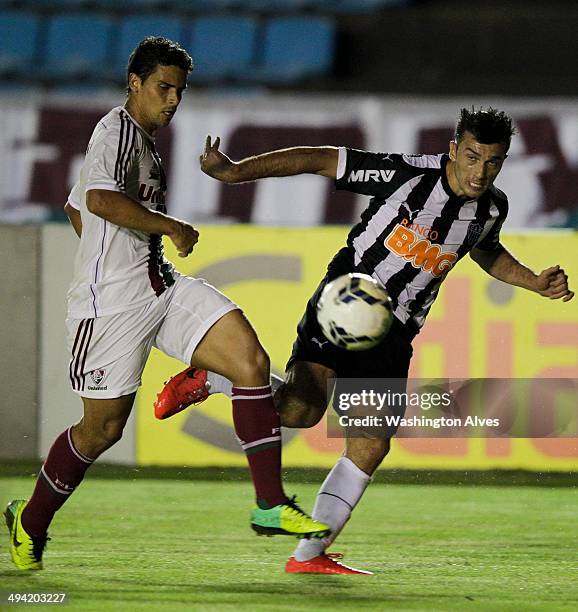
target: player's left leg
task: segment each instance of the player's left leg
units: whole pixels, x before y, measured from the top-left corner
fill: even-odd
[[[294,344],[292,354],[287,365],[285,380],[272,380],[275,406],[281,418],[281,424],[286,427],[297,428],[313,427],[320,421],[326,411],[337,364],[340,356],[344,351],[318,338],[322,333],[317,322],[314,307],[308,304],[307,310],[298,327],[298,336]],[[211,393],[224,393],[230,397],[232,393],[232,384],[228,378],[207,368],[210,372],[193,368],[189,368],[175,376],[166,384],[155,402],[155,415],[159,418],[166,418],[182,410],[190,405],[204,400]],[[211,386],[207,389],[207,381]]]
[[[253,511],[251,521],[253,529],[260,534],[270,535],[279,534],[321,537],[327,533],[327,526],[312,519],[301,511],[284,493],[281,474],[281,423],[274,405],[269,379],[269,359],[250,324],[239,309],[225,314],[205,335],[192,355],[191,365],[216,372],[232,381],[233,420],[236,434],[247,457],[255,488],[258,507]]]
[[[288,369],[284,379],[270,373],[270,382],[276,408],[281,418],[282,426],[292,428],[307,428],[315,426],[325,414],[331,392],[330,386],[335,376],[334,371],[322,364],[301,360],[293,362]],[[190,406],[201,403],[211,395],[222,393],[231,398],[233,383],[227,378],[212,371],[190,366],[167,381],[154,404],[155,416],[160,419],[167,419]]]
[[[247,455],[257,492],[257,503],[271,507],[285,502],[287,498],[282,488],[280,474],[280,451],[281,439],[279,419],[272,407],[272,396],[269,384],[269,360],[250,324],[238,309],[226,314],[207,332],[193,352],[191,359],[192,366],[218,372],[232,381],[233,418],[236,433]]]
[[[325,339],[317,321],[315,303],[324,286],[325,278],[307,305],[306,311],[298,326],[298,332],[291,356],[287,365],[285,380],[276,379],[271,381],[274,394],[274,401],[281,418],[282,425],[288,427],[312,427],[321,419],[327,408],[328,384],[335,374],[336,364],[340,361],[339,357],[344,351],[336,347]],[[207,398],[210,393],[223,393],[231,397],[232,383],[219,373],[202,371],[194,368],[189,368],[174,376],[163,388],[155,403],[155,415],[159,418],[165,418]]]
[[[313,520],[299,509],[286,495],[283,489],[281,475],[281,433],[279,417],[274,407],[269,378],[269,359],[249,322],[235,304],[214,288],[200,280],[181,277],[171,298],[166,317],[157,334],[155,344],[164,352],[183,361],[189,359],[192,366],[216,372],[232,381],[233,420],[236,434],[247,457],[256,493],[257,507],[252,514],[252,527],[259,533],[273,534],[277,533],[321,537],[328,532],[327,527]]]

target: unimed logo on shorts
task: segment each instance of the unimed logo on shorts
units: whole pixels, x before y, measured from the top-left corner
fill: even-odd
[[[88,390],[97,390],[101,391],[107,390],[107,386],[100,386],[106,374],[106,370],[102,369],[96,369],[90,372],[90,376],[95,386],[88,386]]]
[[[402,257],[416,267],[430,273],[434,276],[438,277],[447,272],[459,258],[455,252],[443,252],[440,245],[434,244],[429,240],[437,239],[437,230],[415,224],[409,224],[405,219],[398,224],[384,241],[385,246],[391,251]]]

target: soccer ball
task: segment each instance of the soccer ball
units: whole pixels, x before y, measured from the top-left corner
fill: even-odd
[[[379,344],[389,330],[393,319],[393,309],[391,299],[385,290],[369,275],[358,273],[351,273],[339,277],[326,285],[317,303],[317,319],[326,338],[336,346],[353,351],[367,350]]]

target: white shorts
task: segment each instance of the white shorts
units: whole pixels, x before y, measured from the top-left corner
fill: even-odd
[[[69,377],[73,390],[81,396],[89,398],[113,399],[135,392],[141,384],[141,377],[152,346],[156,347],[166,354],[188,364],[196,347],[209,329],[225,314],[239,307],[218,290],[203,280],[184,276],[177,276],[176,282],[156,300],[140,308],[113,315],[89,319],[66,319],[68,345],[71,356],[69,367]]]

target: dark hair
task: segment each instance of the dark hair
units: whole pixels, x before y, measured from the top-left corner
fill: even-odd
[[[127,82],[129,74],[133,73],[137,75],[144,81],[155,71],[158,65],[169,66],[176,66],[182,69],[188,74],[193,68],[193,62],[191,56],[177,43],[163,37],[148,36],[141,41],[132,52],[129,59],[127,69]],[[130,91],[130,87],[127,87],[127,91]]]
[[[470,111],[466,108],[461,108],[460,115],[455,131],[455,139],[458,144],[466,131],[470,132],[479,143],[488,144],[500,143],[506,145],[506,151],[509,149],[512,136],[517,132],[512,124],[512,118],[507,115],[504,111],[499,111],[491,107],[485,109],[481,108],[476,111],[473,106]]]

